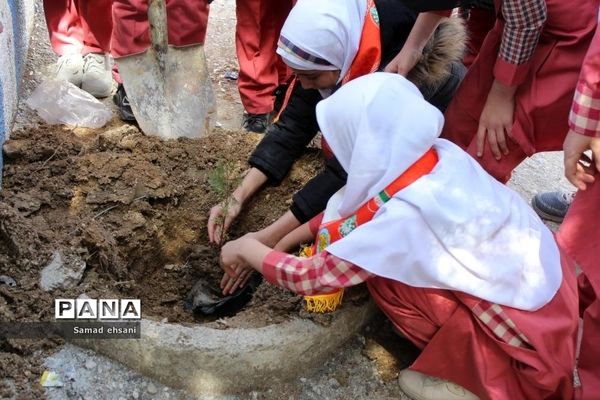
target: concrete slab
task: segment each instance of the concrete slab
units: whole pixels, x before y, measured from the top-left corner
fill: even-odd
[[[324,327],[307,320],[296,318],[286,322],[259,328],[246,329],[236,328],[221,330],[198,326],[186,326],[143,319],[141,326],[141,338],[137,340],[75,340],[74,344],[92,349],[160,382],[175,388],[183,389],[195,395],[231,394],[263,389],[294,379],[303,373],[318,367],[347,341],[362,329],[375,313],[376,307],[371,301],[361,305],[346,304],[335,317],[330,326]]]

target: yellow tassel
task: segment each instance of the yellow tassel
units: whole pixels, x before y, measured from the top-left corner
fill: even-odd
[[[315,295],[304,296],[305,304],[305,308],[308,312],[321,313],[333,312],[341,305],[344,291],[345,290],[341,289],[337,291],[332,293]]]
[[[303,257],[308,258],[314,255],[313,252],[313,247],[311,246],[303,245],[299,253],[299,257]]]

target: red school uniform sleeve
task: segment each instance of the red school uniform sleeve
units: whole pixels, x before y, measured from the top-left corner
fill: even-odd
[[[593,39],[589,50],[585,58],[577,86],[569,119],[569,125],[570,129],[579,134],[594,137],[600,137],[600,31],[597,31]]]
[[[538,43],[543,28],[547,19],[547,10],[545,0],[504,0],[502,6],[502,12],[505,22],[499,53],[494,68],[494,77],[500,82],[509,86],[517,86],[523,82],[531,65],[530,61]]]
[[[303,258],[276,251],[270,251],[263,261],[263,276],[271,283],[285,288],[302,295],[311,295],[331,292],[337,288],[350,287],[364,282],[373,275],[367,271],[357,266],[324,251],[315,256]]]

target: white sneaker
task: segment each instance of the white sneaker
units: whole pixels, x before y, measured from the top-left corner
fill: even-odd
[[[108,54],[88,53],[83,59],[83,76],[81,88],[87,92],[98,98],[106,97],[110,95],[112,87],[112,81],[111,64]]]
[[[426,375],[419,372],[408,369],[403,369],[399,375],[399,384],[401,389],[414,400],[479,400],[479,398],[469,391],[454,383],[438,378]]]
[[[79,54],[70,54],[68,55],[64,55],[59,57],[55,66],[55,75],[57,79],[61,80],[65,80],[79,87],[80,87],[82,83],[83,69],[84,64],[82,56]]]

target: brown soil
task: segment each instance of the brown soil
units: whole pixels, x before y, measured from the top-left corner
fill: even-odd
[[[209,245],[205,228],[208,209],[219,200],[207,184],[207,176],[219,160],[233,160],[242,171],[249,154],[260,139],[259,135],[220,131],[205,139],[164,141],[142,135],[135,127],[116,123],[100,131],[44,126],[31,130],[14,132],[4,146],[6,161],[3,183],[0,234],[2,273],[12,277],[19,283],[17,288],[2,287],[3,292],[10,291],[13,298],[22,295],[28,299],[26,303],[18,301],[8,311],[15,318],[24,317],[19,310],[24,304],[31,304],[26,314],[36,321],[51,316],[53,311],[51,299],[64,295],[85,294],[93,298],[106,298],[112,296],[141,298],[144,315],[174,322],[194,322],[199,320],[183,308],[184,297],[197,279],[209,275],[214,283],[223,276],[218,263],[218,248]],[[318,151],[310,151],[296,166],[282,185],[265,189],[249,205],[232,229],[231,238],[266,226],[286,211],[292,194],[315,174],[320,165]],[[70,293],[55,291],[50,295],[38,289],[39,271],[48,261],[53,249],[74,252],[87,261],[86,273],[80,285]],[[262,308],[251,319],[252,325],[276,322],[282,316],[299,310],[299,297],[262,283],[249,308]],[[244,325],[239,316],[236,324]]]
[[[5,321],[53,320],[54,298],[73,298],[83,294],[93,298],[141,298],[144,317],[183,323],[208,323],[217,328],[265,326],[301,314],[301,297],[263,282],[248,305],[235,316],[210,322],[203,320],[183,308],[187,293],[199,278],[209,276],[214,283],[221,279],[222,273],[218,263],[218,248],[209,245],[205,226],[208,211],[218,200],[207,183],[207,176],[219,160],[233,160],[241,172],[246,166],[246,159],[262,136],[245,133],[221,131],[201,140],[183,139],[168,141],[142,135],[136,127],[115,122],[100,130],[70,129],[59,126],[45,126],[14,132],[4,146],[5,164],[0,204],[0,274],[12,277],[17,283],[16,288],[0,283],[0,318]],[[267,226],[287,210],[293,194],[316,173],[321,164],[319,152],[313,148],[298,163],[280,186],[265,188],[248,206],[232,228],[231,238]],[[88,263],[80,284],[73,289],[44,292],[39,286],[40,272],[56,250],[77,255]],[[0,375],[9,376],[19,370],[13,365],[26,361],[24,357],[54,345],[51,341],[0,341]],[[39,365],[31,374],[38,377],[42,369]]]

